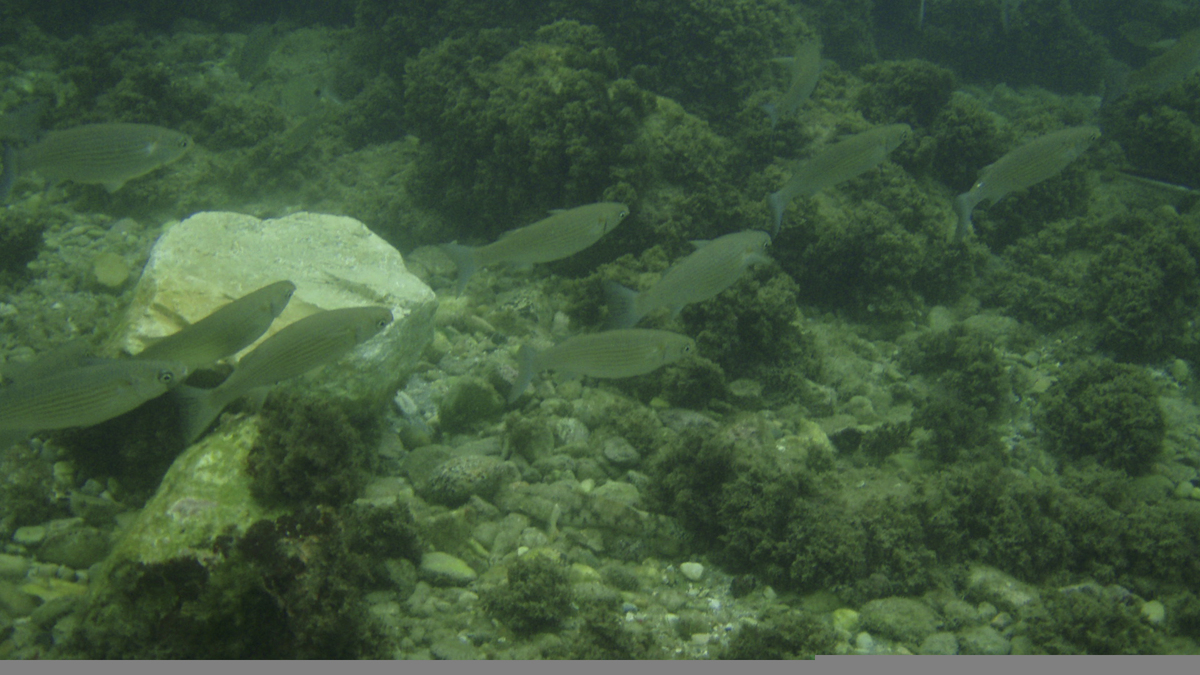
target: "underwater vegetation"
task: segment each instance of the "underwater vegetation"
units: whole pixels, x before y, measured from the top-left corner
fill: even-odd
[[[812,0],[378,0],[252,4],[213,0],[187,10],[156,1],[133,13],[102,1],[71,17],[54,3],[9,2],[0,11],[0,137],[19,164],[0,218],[0,423],[31,432],[5,416],[26,398],[18,366],[75,337],[103,356],[116,356],[110,336],[156,239],[193,211],[233,210],[264,217],[308,211],[351,214],[404,252],[404,265],[428,300],[429,335],[411,339],[414,366],[378,369],[391,388],[368,401],[342,401],[300,376],[259,401],[230,401],[367,339],[314,295],[288,307],[316,317],[297,344],[282,330],[233,365],[217,363],[249,342],[180,363],[201,373],[180,396],[214,402],[201,416],[162,396],[121,417],[76,430],[45,423],[33,439],[0,449],[0,656],[122,658],[803,658],[841,652],[1138,653],[1195,650],[1200,634],[1200,455],[1195,371],[1200,280],[1197,72],[1154,76],[1164,55],[1191,48],[1200,10],[1187,3],[1038,0]],[[207,447],[244,477],[244,497],[183,494],[159,507],[170,470]],[[98,128],[177,145],[147,158],[102,143],[116,176],[61,169],[52,155]],[[11,114],[40,99],[43,139],[19,138]],[[363,325],[413,320],[405,307],[373,308]],[[812,67],[798,84],[779,60],[801,52]],[[978,588],[982,565],[1015,596]],[[196,534],[165,559],[138,556]],[[315,282],[343,290],[360,283],[340,276]],[[234,322],[266,330],[266,313]]]

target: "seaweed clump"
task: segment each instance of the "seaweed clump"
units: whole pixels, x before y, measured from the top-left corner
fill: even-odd
[[[1058,381],[1046,393],[1042,403],[1039,425],[1051,450],[1074,459],[1089,457],[1108,467],[1139,475],[1145,472],[1161,452],[1166,432],[1165,416],[1158,401],[1159,388],[1141,368],[1104,359],[1076,362],[1066,369]]]
[[[437,207],[449,209],[459,221],[474,223],[480,236],[493,237],[513,225],[513,218],[532,217],[551,208],[593,201],[613,183],[609,168],[619,162],[620,149],[631,139],[638,120],[644,115],[650,100],[629,80],[619,79],[616,56],[597,28],[563,20],[537,30],[528,40],[513,48],[504,30],[484,30],[469,38],[449,38],[410,61],[406,68],[404,105],[406,125],[430,144],[418,159],[421,166],[414,195],[436,195]]]
[[[353,420],[344,406],[333,402],[291,393],[280,393],[263,409],[261,428],[248,456],[247,472],[252,477],[251,494],[263,503],[278,505],[319,503],[337,507],[357,498],[365,484],[370,461],[370,432],[364,432],[365,420]]]
[[[812,660],[818,655],[834,654],[839,639],[833,628],[819,618],[803,610],[769,611],[757,625],[744,626],[718,656],[724,660]]]
[[[380,658],[385,656],[383,633],[366,610],[365,593],[391,585],[382,557],[387,556],[418,560],[420,548],[410,515],[401,506],[335,509],[319,506],[252,524],[244,534],[217,537],[211,551],[157,563],[120,562],[100,580],[97,594],[67,649],[88,658],[230,658],[291,658],[314,659]]]
[[[493,588],[482,595],[483,608],[491,615],[498,619],[515,633],[525,635],[557,627],[570,614],[573,595],[568,575],[563,563],[550,554],[534,550],[513,562],[507,569],[507,583]]]

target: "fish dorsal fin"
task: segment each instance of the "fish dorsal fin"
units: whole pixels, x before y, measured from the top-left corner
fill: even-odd
[[[711,240],[689,240],[696,251],[706,246],[711,243]]]

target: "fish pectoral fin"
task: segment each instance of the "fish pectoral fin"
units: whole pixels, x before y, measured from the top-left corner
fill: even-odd
[[[126,180],[119,180],[117,181],[111,181],[102,183],[103,186],[110,194],[115,192],[121,188],[125,184]]]

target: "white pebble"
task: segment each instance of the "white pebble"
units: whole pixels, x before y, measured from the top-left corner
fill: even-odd
[[[702,564],[694,562],[685,562],[680,565],[680,570],[682,574],[690,580],[695,581],[700,580],[704,572],[704,568]]]

